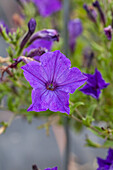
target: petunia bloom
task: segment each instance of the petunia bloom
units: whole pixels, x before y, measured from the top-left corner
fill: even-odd
[[[97,99],[99,99],[100,93],[101,95],[101,90],[105,88],[110,84],[108,83],[106,83],[102,77],[101,73],[96,69],[95,68],[95,72],[92,76],[92,74],[85,74],[84,72],[85,77],[86,75],[88,79],[87,78],[87,83],[84,87],[80,89],[80,91],[87,95],[91,95],[93,97]]]
[[[72,52],[74,52],[75,48],[76,40],[78,36],[80,36],[83,30],[82,24],[80,20],[81,19],[73,19],[75,20],[70,20],[68,25],[69,37],[69,45]]]
[[[108,155],[105,160],[101,158],[97,158],[97,160],[99,167],[98,166],[97,170],[113,170],[113,149],[110,148],[108,151]]]
[[[112,28],[110,24],[108,27],[104,28],[104,31],[106,36],[108,40],[111,40],[112,38]]]
[[[47,17],[51,15],[51,14],[60,10],[61,10],[62,6],[61,1],[59,0],[32,0],[38,9],[41,16],[43,17]]]
[[[37,111],[35,112],[45,111],[48,109],[55,112],[60,111],[60,112],[69,114],[70,111],[69,106],[69,93],[74,93],[74,91],[82,85],[84,84],[87,79],[81,72],[78,68],[70,68],[71,64],[70,60],[63,54],[59,51],[56,51],[52,52],[48,52],[40,56],[40,62],[34,61],[30,62],[27,64],[21,67],[24,71],[24,75],[27,80],[33,88],[32,93],[32,103],[30,107],[29,107],[27,111]]]
[[[49,168],[43,170],[58,170],[58,168],[56,167],[52,167],[54,168]]]

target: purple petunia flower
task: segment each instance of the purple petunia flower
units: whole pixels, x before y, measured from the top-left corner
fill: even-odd
[[[28,111],[37,111],[35,112],[45,111],[48,109],[55,112],[60,111],[60,112],[69,114],[70,111],[69,106],[69,93],[74,93],[75,90],[79,87],[84,84],[87,79],[81,72],[78,68],[70,68],[71,64],[70,60],[63,54],[59,51],[55,51],[53,52],[49,52],[42,55],[41,55],[40,59],[40,63],[36,61],[29,62],[29,63],[24,66],[20,67],[24,70],[24,75],[27,80],[33,88],[32,93],[32,103],[30,107],[29,106]]]
[[[81,19],[73,19],[75,20],[70,20],[68,25],[69,37],[69,45],[72,52],[74,52],[75,48],[76,40],[78,36],[80,36],[83,30],[82,24],[80,20]]]
[[[106,159],[105,160],[100,158],[97,158],[97,160],[99,167],[98,166],[97,170],[113,170],[113,149],[110,148],[108,151],[108,155]]]
[[[108,27],[104,28],[104,31],[106,36],[108,40],[111,40],[112,38],[112,28],[110,24]]]
[[[82,89],[81,87],[80,91],[87,95],[91,95],[93,97],[97,99],[99,99],[100,94],[102,89],[106,88],[109,84],[110,83],[106,83],[102,77],[101,73],[96,69],[95,68],[95,72],[92,76],[92,74],[85,74],[84,72],[85,77],[86,75],[88,79],[87,82],[87,83]]]
[[[4,28],[5,28],[7,35],[10,31],[8,27],[2,19],[0,22],[0,33],[2,32],[2,27],[3,27]],[[1,24],[3,26],[1,27]]]
[[[61,10],[62,6],[61,1],[59,0],[32,0],[38,9],[41,16],[43,17],[47,17],[51,15],[51,14],[60,10]]]
[[[58,170],[58,168],[56,167],[52,167],[54,168],[49,168],[43,170]]]

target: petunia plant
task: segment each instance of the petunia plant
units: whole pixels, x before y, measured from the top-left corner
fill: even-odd
[[[67,59],[67,54],[64,55],[63,38],[62,9],[63,3],[59,0],[50,1],[46,0],[37,1],[39,0],[21,0],[18,1],[21,8],[21,13],[16,22],[17,24],[19,19],[23,21],[18,28],[10,28],[2,21],[0,21],[0,34],[8,45],[7,51],[8,55],[6,58],[0,57],[0,69],[1,73],[0,82],[0,96],[1,108],[12,111],[14,114],[13,118],[18,115],[22,115],[28,119],[31,122],[33,117],[45,116],[48,122],[50,116],[53,119],[56,115],[60,117],[58,122],[62,123],[62,118],[67,117],[70,124],[72,123],[74,129],[79,130],[83,128],[84,126],[91,130],[94,134],[104,139],[102,144],[96,143],[92,141],[87,136],[86,143],[87,146],[96,147],[113,147],[113,100],[113,75],[112,77],[113,69],[113,41],[112,37],[113,21],[112,2],[109,2],[106,7],[101,1],[93,1],[89,2],[88,0],[84,2],[76,1],[77,8],[74,7],[73,3],[70,4],[70,19],[67,24],[67,29],[69,41],[68,43],[69,47],[69,54]],[[107,166],[112,168],[112,160],[108,155],[107,160],[98,159],[99,168],[103,168]],[[11,122],[1,122],[0,133],[3,133],[10,124]],[[52,121],[47,124],[49,130]],[[102,120],[105,124],[102,126],[99,124]],[[57,170],[57,167],[47,169]],[[109,155],[111,155],[112,149],[109,150]],[[3,105],[4,97],[6,103]],[[35,165],[33,168],[38,169]]]

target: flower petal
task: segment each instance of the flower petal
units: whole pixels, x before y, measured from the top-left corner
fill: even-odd
[[[49,52],[44,54],[40,57],[40,61],[42,65],[42,66],[47,74],[48,74],[49,78],[49,81],[52,82],[52,81],[54,82],[58,76],[59,77],[65,70],[70,68],[71,64],[70,60],[63,55],[60,51],[55,51],[53,52]]]
[[[48,17],[49,16],[53,13],[60,10],[62,7],[60,0],[50,0],[52,1],[48,0],[33,0],[33,1],[39,10],[40,15],[44,17]]]
[[[97,160],[99,167],[98,166],[97,170],[101,170],[101,169],[105,170],[109,170],[110,166],[110,163],[103,159],[99,158],[97,158]]]
[[[109,148],[108,153],[108,155],[106,159],[107,161],[111,161],[112,163],[113,159],[113,149]]]
[[[33,89],[32,92],[32,103],[28,109],[27,111],[37,111],[35,112],[46,111],[48,108],[48,103],[46,103],[46,102],[42,100],[42,96],[45,97],[48,95],[48,91],[44,88],[39,88],[37,89]]]
[[[36,88],[38,89],[33,89],[32,92],[32,103],[30,107],[29,107],[27,111],[37,111],[35,112],[46,111],[48,109],[55,112],[60,111],[60,112],[69,114],[69,101],[68,103],[69,99],[69,94],[68,94],[65,92],[59,90],[57,91],[52,91],[48,90],[45,88]]]
[[[98,99],[100,95],[101,91],[99,89],[95,89],[91,86],[87,84],[82,88],[81,87],[80,91],[87,95],[90,95],[95,98]]]
[[[48,79],[47,75],[41,66],[42,65],[38,62],[36,61],[32,61],[27,64],[21,67],[24,71],[24,75],[27,80],[28,82],[29,80],[30,85],[34,88],[36,88],[40,86],[41,85],[45,86],[45,84]]]
[[[66,92],[71,93],[72,93],[78,88],[86,82],[87,78],[87,77],[83,75],[79,69],[74,67],[74,68],[69,69],[64,72],[63,73],[61,76],[57,77],[57,81],[56,79],[58,85],[60,89]]]
[[[101,74],[96,68],[95,70],[95,74],[98,81],[98,85],[100,89],[106,88],[109,84],[110,83],[106,83],[104,79],[103,79]]]
[[[56,112],[59,111],[63,113],[65,113],[69,114],[70,111],[69,106],[69,94],[60,90],[56,90],[55,92],[54,90],[54,94],[53,97],[49,106],[49,110]]]

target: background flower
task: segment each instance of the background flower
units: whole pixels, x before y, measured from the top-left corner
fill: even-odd
[[[105,160],[101,158],[97,158],[97,160],[99,167],[98,166],[97,170],[113,170],[113,149],[110,148],[108,151],[108,155]]]
[[[72,52],[74,52],[75,48],[76,40],[78,36],[80,36],[83,30],[82,24],[80,20],[81,19],[73,19],[75,20],[70,20],[68,25],[69,37],[69,45]]]
[[[32,0],[35,4],[38,9],[41,16],[46,17],[50,16],[51,14],[60,10],[61,10],[62,6],[62,5],[60,0]]]
[[[96,69],[95,68],[95,72],[92,76],[92,74],[83,74],[88,77],[87,82],[87,84],[82,88],[79,90],[82,91],[84,94],[89,95],[90,95],[95,98],[98,99],[100,95],[102,89],[106,88],[109,84],[110,83],[106,83],[102,77],[101,73]]]

